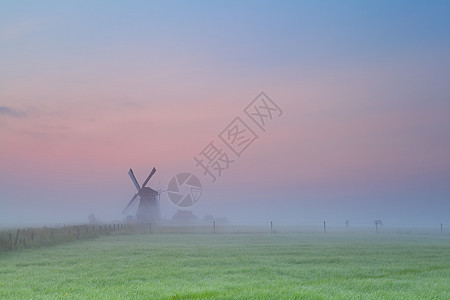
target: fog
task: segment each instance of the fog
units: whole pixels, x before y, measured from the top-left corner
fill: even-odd
[[[347,219],[353,227],[373,227],[374,220],[379,219],[383,220],[385,226],[409,228],[414,227],[438,227],[440,223],[449,224],[448,212],[450,208],[447,195],[430,194],[426,191],[415,190],[398,195],[395,191],[356,191],[357,187],[324,192],[325,187],[319,188],[299,189],[295,187],[271,187],[269,183],[262,186],[245,182],[236,182],[231,179],[224,184],[204,182],[202,195],[197,204],[187,209],[202,220],[207,215],[213,215],[216,219],[225,218],[232,224],[252,225],[264,225],[272,221],[278,225],[295,225],[307,227],[315,226],[320,227],[325,220],[329,226],[344,227]],[[96,184],[91,182],[84,185],[63,187],[59,190],[37,187],[29,190],[24,188],[14,192],[9,197],[1,196],[7,201],[2,201],[1,220],[1,227],[46,226],[87,223],[89,214],[93,213],[100,222],[123,221],[127,215],[134,215],[138,209],[136,204],[124,214],[120,214],[135,191],[134,187],[124,171],[120,176],[123,182],[111,185],[103,182]],[[178,209],[163,191],[160,201],[162,219],[170,220]],[[161,179],[161,186],[165,181]]]
[[[172,177],[184,172],[194,174],[202,183],[202,195],[193,206],[181,208],[172,203],[167,192],[161,193],[160,205],[162,220],[169,221],[179,209],[189,210],[201,220],[208,215],[216,219],[226,218],[231,224],[278,224],[319,227],[325,221],[332,226],[344,226],[347,219],[352,226],[373,227],[374,220],[382,220],[387,227],[425,227],[450,226],[450,89],[448,82],[450,51],[448,5],[409,3],[406,11],[400,3],[344,4],[266,3],[259,5],[242,3],[233,8],[217,4],[147,3],[93,5],[87,8],[65,4],[28,4],[25,14],[20,3],[10,2],[0,13],[0,217],[0,227],[47,226],[86,223],[91,213],[103,222],[122,221],[129,215],[136,215],[137,205],[122,214],[124,208],[137,191],[127,172],[132,167],[139,182],[143,182],[154,166],[157,170],[147,186],[165,192]],[[208,171],[216,172],[214,180],[198,161],[205,163],[211,141],[219,150]]]

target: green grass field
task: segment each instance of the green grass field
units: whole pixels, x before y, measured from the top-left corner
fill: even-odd
[[[50,247],[9,252],[0,254],[0,299],[51,299],[88,298],[97,299],[137,298],[150,299],[204,299],[376,299],[450,299],[450,241],[448,236],[376,234],[340,234],[298,233],[294,234],[144,234],[103,236],[96,239],[75,241]]]

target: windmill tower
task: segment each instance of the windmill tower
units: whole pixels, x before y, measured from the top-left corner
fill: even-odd
[[[148,187],[145,186],[151,178],[156,172],[156,168],[153,168],[151,172],[141,187],[138,183],[131,168],[128,173],[132,180],[137,190],[137,192],[132,198],[122,212],[122,214],[134,203],[137,198],[139,198],[139,204],[136,215],[136,219],[138,223],[142,223],[157,222],[161,219],[160,213],[159,202],[159,192]]]

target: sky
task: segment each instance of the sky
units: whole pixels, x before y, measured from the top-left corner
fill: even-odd
[[[173,176],[185,172],[194,174],[202,183],[202,196],[190,210],[200,218],[207,214],[249,224],[272,220],[279,223],[317,224],[325,220],[342,227],[347,219],[352,224],[371,225],[376,218],[394,226],[437,226],[450,223],[450,7],[448,1],[175,1],[3,1],[0,13],[0,226],[86,222],[91,212],[103,221],[122,220],[122,210],[136,191],[127,173],[131,167],[141,183],[155,166],[157,171],[148,186],[164,190]],[[219,137],[237,116],[257,137],[238,157]],[[211,141],[233,161],[213,182],[193,158],[200,157]],[[262,91],[280,108],[262,131],[244,111]],[[162,217],[170,219],[177,210],[165,193],[161,194]]]

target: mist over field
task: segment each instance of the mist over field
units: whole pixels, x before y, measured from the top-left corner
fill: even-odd
[[[173,177],[186,171],[201,180],[202,194],[195,206],[186,208],[201,220],[207,215],[249,225],[274,223],[283,225],[320,226],[324,220],[331,226],[349,226],[373,227],[374,220],[382,220],[385,227],[450,227],[450,18],[450,4],[445,1],[379,1],[371,3],[253,2],[227,4],[206,2],[149,2],[115,3],[100,1],[83,3],[42,1],[25,5],[15,1],[5,1],[0,12],[0,227],[36,226],[87,223],[89,213],[107,223],[136,213],[137,205],[122,214],[124,208],[137,191],[127,172],[132,168],[139,182],[143,182],[153,168],[158,169],[147,186],[165,191]],[[212,141],[232,162],[219,174],[215,169],[215,182],[196,161]],[[226,143],[237,116],[256,136],[238,155]],[[162,218],[169,221],[179,208],[172,203],[167,192],[161,192],[160,204]],[[263,91],[271,101],[267,107],[258,106],[262,115],[256,116],[245,112]]]

